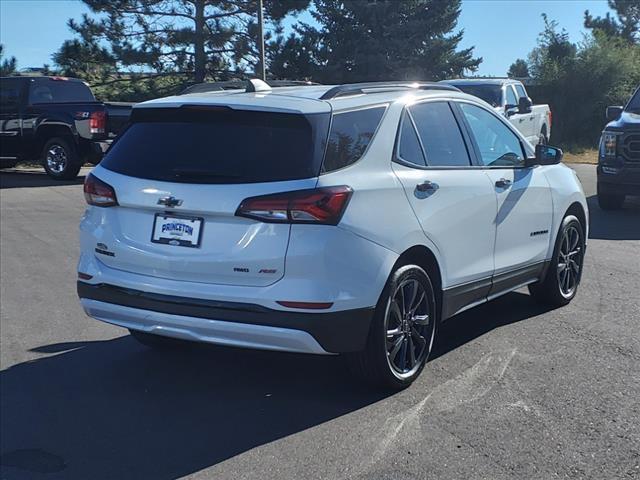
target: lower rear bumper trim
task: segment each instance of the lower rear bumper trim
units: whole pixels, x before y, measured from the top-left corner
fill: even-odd
[[[205,328],[192,335],[188,332],[174,333],[168,336],[191,335],[193,340],[198,340],[198,335],[203,338],[207,337],[205,326],[211,326],[213,336],[221,324],[237,332],[250,332],[251,326],[285,330],[306,334],[320,346],[322,352],[309,351],[308,353],[341,353],[358,351],[364,349],[374,311],[374,307],[319,313],[291,312],[276,310],[257,305],[241,303],[223,302],[158,294],[123,288],[107,284],[92,285],[78,280],[76,289],[85,309],[90,316],[126,327],[146,331],[154,327],[146,321],[146,317],[160,318],[154,314],[164,315],[164,331],[171,325],[170,318],[187,317],[193,320],[199,319],[198,328]],[[117,319],[112,319],[104,312],[121,311],[114,307],[125,307],[132,311],[127,311],[127,319],[138,318],[139,328],[118,323]],[[85,308],[88,301],[94,301],[100,304],[102,313],[98,316]],[[198,341],[229,344],[225,341],[203,340]],[[251,348],[271,348],[267,346],[255,346]],[[271,349],[284,350],[277,345]],[[240,341],[241,333],[233,341]],[[288,351],[304,351],[298,350],[284,349]],[[113,307],[110,311],[105,305]],[[207,323],[208,319],[216,323]]]
[[[99,320],[129,329],[180,339],[228,346],[314,354],[328,354],[309,333],[303,331],[283,328],[229,322],[195,317],[182,316],[143,310],[87,299],[81,299],[81,304],[88,315]]]

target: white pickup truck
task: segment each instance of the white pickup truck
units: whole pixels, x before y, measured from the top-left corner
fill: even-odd
[[[550,108],[547,104],[533,105],[523,84],[518,80],[499,78],[478,78],[476,79],[458,79],[446,80],[442,82],[455,86],[464,92],[478,97],[490,104],[498,113],[507,117],[510,121],[527,139],[533,145],[538,143],[547,144],[549,140],[551,131],[552,115]]]

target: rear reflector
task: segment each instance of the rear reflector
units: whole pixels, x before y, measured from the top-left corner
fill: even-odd
[[[92,174],[88,174],[84,183],[84,194],[86,202],[90,205],[102,207],[109,207],[118,205],[115,190],[109,185],[96,177]]]
[[[283,301],[277,301],[277,303],[283,306],[288,308],[307,309],[326,309],[330,308],[333,304],[332,302],[305,302]]]
[[[82,280],[90,280],[94,277],[93,276],[82,272],[78,272],[78,278]]]
[[[236,211],[236,215],[250,218],[269,223],[306,223],[332,225],[338,224],[353,192],[349,186],[336,186],[288,192],[248,198],[243,201]]]

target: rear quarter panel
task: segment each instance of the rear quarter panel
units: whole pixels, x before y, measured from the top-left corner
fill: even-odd
[[[361,160],[345,168],[320,176],[317,186],[348,185],[355,190],[339,226],[392,252],[396,258],[411,247],[418,245],[425,246],[431,250],[439,263],[443,279],[443,284],[446,285],[446,264],[435,244],[426,236],[410,206],[400,182],[391,167],[392,157],[399,120],[403,107],[402,103],[398,102],[390,105],[375,136]],[[385,266],[387,270],[384,280],[391,272],[392,263]]]

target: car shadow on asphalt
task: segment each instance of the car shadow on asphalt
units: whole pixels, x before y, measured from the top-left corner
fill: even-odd
[[[432,361],[454,350],[495,329],[529,319],[545,313],[552,309],[534,301],[530,295],[524,290],[513,292],[499,298],[466,311],[447,320],[439,325],[431,357]]]
[[[84,176],[79,176],[71,180],[55,180],[48,176],[44,171],[32,171],[2,170],[0,173],[0,189],[19,188],[49,187],[53,186],[78,185],[84,183]]]
[[[393,393],[373,389],[356,381],[346,372],[342,358],[253,351],[193,344],[190,348],[159,352],[138,345],[129,335],[106,341],[70,342],[39,347],[33,350],[52,355],[10,367],[0,373],[2,387],[0,428],[3,479],[40,478],[37,471],[49,478],[106,479],[153,478],[158,480],[177,478],[199,471],[254,448],[318,425],[384,399]],[[435,359],[496,328],[530,318],[545,311],[523,293],[513,293],[452,318],[441,327],[434,349]]]
[[[624,208],[619,210],[610,210],[606,211],[601,209],[598,204],[597,196],[593,195],[587,199],[590,216],[590,225],[589,238],[601,240],[640,240],[640,199],[629,197],[625,200]]]
[[[147,349],[127,335],[113,340],[43,346],[35,349],[40,352],[59,353],[10,367],[0,373],[2,387],[0,428],[2,479],[43,478],[36,474],[52,474],[46,478],[99,479],[174,479],[207,468],[246,451],[360,409],[390,395],[357,383],[345,371],[341,358],[244,350],[193,344],[190,348],[161,352]]]

